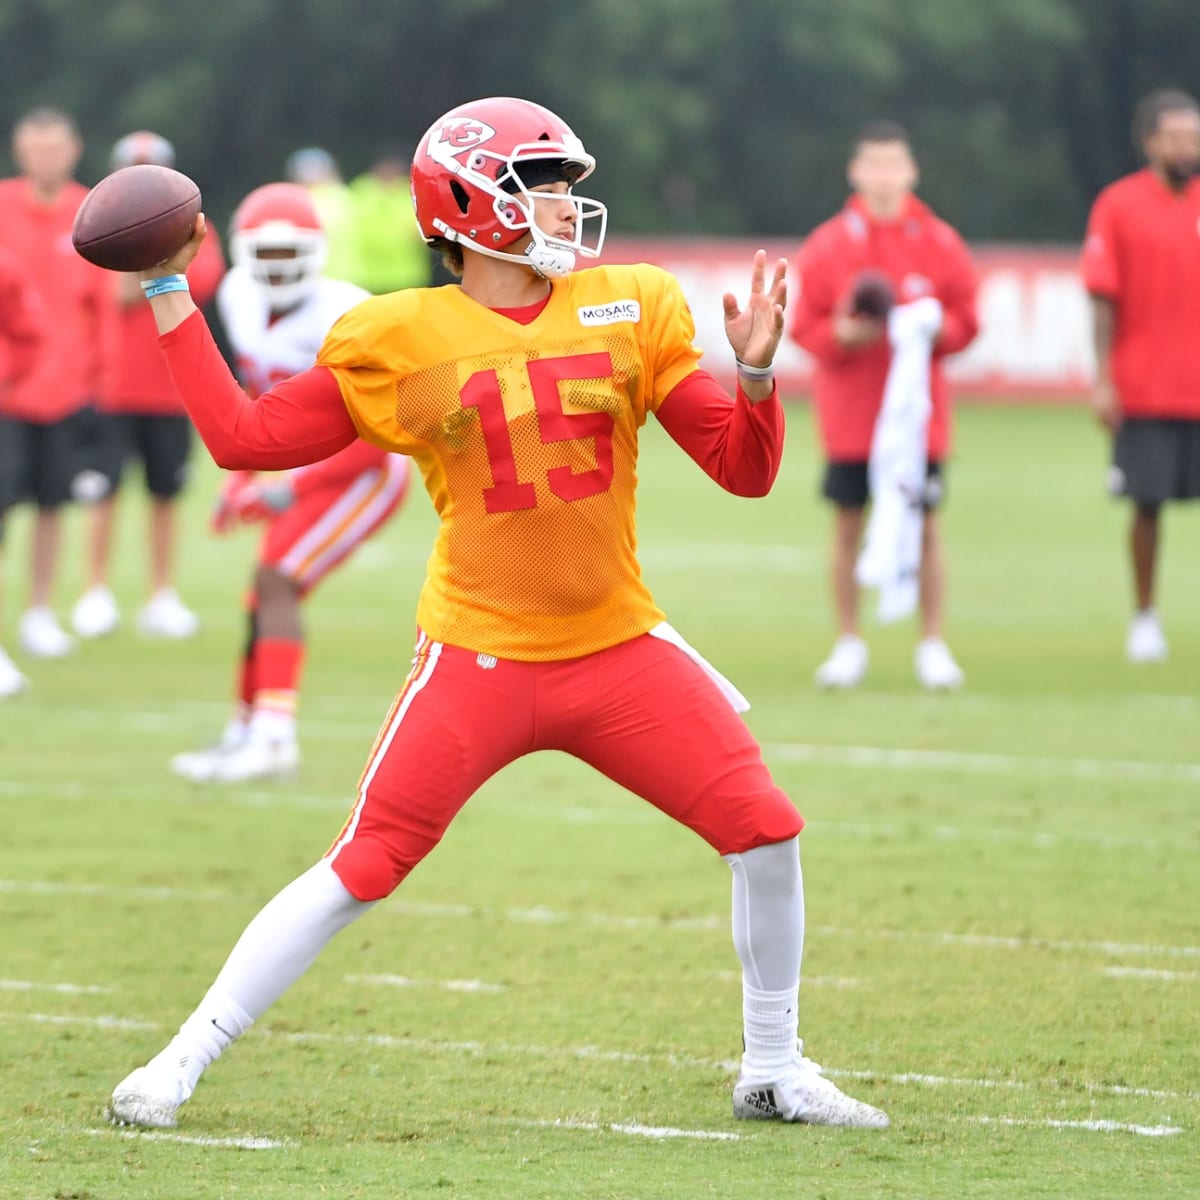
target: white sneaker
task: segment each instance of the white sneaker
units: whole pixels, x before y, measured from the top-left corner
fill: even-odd
[[[866,676],[869,660],[869,651],[866,643],[861,637],[851,634],[844,634],[838,638],[830,655],[816,670],[815,683],[822,688],[850,689],[857,686]]]
[[[66,656],[74,649],[74,642],[59,624],[52,610],[46,605],[29,609],[23,614],[18,627],[18,640],[23,650],[31,656],[41,658],[57,658]]]
[[[251,735],[238,747],[214,760],[212,772],[207,781],[215,783],[234,783],[262,779],[285,779],[293,777],[299,769],[300,755],[298,744],[294,739],[268,739]]]
[[[746,1078],[743,1071],[734,1088],[732,1099],[733,1113],[736,1118],[778,1120],[816,1125],[882,1129],[889,1127],[889,1119],[883,1111],[847,1096],[822,1074],[821,1066],[804,1057],[800,1043],[790,1068],[772,1080],[756,1081]]]
[[[215,745],[196,751],[183,752],[172,757],[168,765],[172,773],[195,783],[211,781],[217,760],[240,747],[248,737],[248,727],[246,723],[232,719],[223,732],[220,740]]]
[[[965,681],[965,674],[956,662],[944,641],[939,638],[926,638],[917,645],[914,658],[916,675],[921,685],[928,690],[951,690],[961,688]]]
[[[120,622],[119,610],[111,590],[103,586],[96,586],[86,590],[72,609],[71,623],[78,636],[85,639],[92,639],[108,635],[116,630]]]
[[[193,637],[199,632],[200,622],[196,614],[187,608],[173,589],[167,588],[155,593],[139,613],[137,624],[139,632],[146,636],[173,639],[185,639]]]
[[[171,1072],[159,1061],[161,1055],[150,1063],[131,1072],[114,1090],[108,1111],[109,1119],[116,1124],[155,1128],[171,1128],[177,1124],[176,1114],[178,1109],[191,1095],[193,1089],[182,1072]]]
[[[1139,611],[1134,617],[1129,628],[1126,650],[1128,660],[1133,663],[1150,663],[1166,661],[1168,654],[1168,646],[1156,612],[1152,609]]]
[[[12,697],[21,693],[29,687],[29,680],[19,670],[4,650],[0,647],[0,698]]]

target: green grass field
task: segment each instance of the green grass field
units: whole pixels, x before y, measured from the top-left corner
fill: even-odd
[[[818,695],[810,679],[831,638],[824,579],[827,515],[819,504],[809,413],[795,409],[781,482],[765,502],[724,496],[655,428],[644,438],[641,526],[645,572],[674,624],[752,697],[750,720],[778,777],[810,820],[802,841],[810,922],[801,1005],[808,1052],[849,1090],[892,1114],[885,1134],[736,1123],[729,1115],[730,1063],[740,1051],[740,992],[727,928],[728,870],[700,841],[563,755],[519,762],[473,799],[439,850],[394,897],[340,937],[304,979],[204,1079],[170,1134],[117,1132],[101,1116],[113,1084],[161,1046],[204,991],[245,922],[284,883],[309,865],[336,833],[378,723],[411,658],[413,607],[434,522],[422,495],[310,604],[303,774],[294,785],[191,789],[166,773],[170,754],[209,741],[223,723],[253,537],[217,543],[201,528],[216,472],[204,471],[193,494],[181,588],[206,621],[192,644],[150,644],[125,631],[62,662],[29,665],[34,692],[0,709],[0,1113],[0,1197],[35,1200],[322,1197],[855,1198],[1195,1197],[1200,1194],[1200,512],[1169,513],[1161,606],[1173,656],[1163,667],[1131,668],[1123,659],[1128,589],[1122,508],[1104,498],[1102,441],[1080,410],[963,408],[946,520],[952,574],[951,641],[969,676],[965,693],[931,698],[911,679],[912,627],[873,629],[870,685],[856,695]],[[122,516],[118,591],[128,618],[142,598],[141,514],[131,502]],[[25,522],[17,520],[7,550],[10,630],[21,601]],[[60,608],[77,594],[80,571],[71,565]]]

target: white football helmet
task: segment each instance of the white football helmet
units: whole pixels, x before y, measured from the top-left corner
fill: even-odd
[[[230,254],[234,264],[247,270],[266,291],[272,311],[278,312],[293,308],[313,293],[322,275],[327,255],[327,239],[311,197],[303,186],[290,183],[272,183],[256,189],[243,200],[234,215],[230,240]]]

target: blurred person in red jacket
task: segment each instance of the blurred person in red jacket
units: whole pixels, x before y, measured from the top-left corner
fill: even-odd
[[[89,639],[113,632],[120,622],[119,610],[109,582],[116,496],[122,485],[125,467],[133,457],[140,460],[149,497],[149,596],[138,617],[138,630],[148,636],[187,638],[199,631],[199,619],[180,599],[173,584],[177,543],[177,501],[185,485],[193,437],[192,428],[158,347],[154,317],[134,274],[115,275],[115,296],[120,309],[120,364],[114,389],[99,404],[90,456],[90,483],[95,499],[89,515],[86,589],[72,610],[72,623],[78,636]],[[171,142],[156,133],[138,130],[119,139],[109,158],[112,171],[139,163],[174,167],[175,153]],[[211,236],[189,268],[188,277],[193,296],[201,307],[212,299],[226,268],[218,239]]]
[[[0,399],[10,387],[30,374],[45,343],[47,321],[40,295],[26,277],[22,264],[7,250],[0,248]],[[0,428],[0,545],[3,541],[3,517],[8,506],[15,498],[15,483],[20,477],[23,465],[10,454],[18,444],[5,437]],[[4,650],[2,642],[3,614],[0,609],[0,699],[14,695],[28,688],[28,681]],[[0,602],[4,596],[0,578]]]
[[[19,624],[19,642],[26,652],[37,657],[59,657],[69,653],[74,643],[58,623],[52,604],[60,557],[62,506],[73,498],[73,485],[81,470],[90,405],[111,392],[117,371],[118,313],[108,273],[82,259],[74,250],[71,235],[75,215],[88,190],[72,178],[83,147],[72,117],[54,108],[38,108],[19,118],[13,129],[12,154],[21,176],[0,181],[0,243],[18,259],[25,277],[35,283],[51,319],[45,349],[28,375],[0,396],[0,435],[21,470],[14,483],[17,499],[32,499],[37,510],[33,525],[29,605]]]
[[[1097,375],[1092,404],[1098,420],[1114,436],[1110,490],[1133,501],[1133,514],[1129,538],[1136,607],[1127,635],[1126,656],[1135,664],[1165,660],[1169,650],[1154,603],[1162,505],[1200,498],[1200,360],[1195,352],[1200,320],[1200,101],[1185,92],[1165,88],[1144,98],[1134,117],[1134,139],[1148,166],[1109,185],[1098,196],[1091,211],[1082,263],[1083,281],[1092,298]]]
[[[914,195],[919,173],[905,129],[893,121],[869,124],[858,137],[847,169],[852,193],[844,209],[811,233],[800,249],[797,274],[800,295],[791,322],[790,335],[816,358],[814,401],[826,464],[822,493],[835,507],[831,581],[839,635],[830,657],[817,669],[816,680],[821,687],[855,687],[866,676],[869,654],[859,626],[859,588],[855,575],[869,498],[868,465],[892,358],[886,311],[890,302],[901,305],[932,296],[942,305],[941,326],[933,341],[929,377],[927,468],[919,573],[920,639],[914,660],[918,679],[925,688],[960,687],[965,677],[943,640],[945,566],[937,512],[944,493],[944,463],[951,446],[951,408],[940,359],[969,345],[977,331],[975,275],[962,238]]]

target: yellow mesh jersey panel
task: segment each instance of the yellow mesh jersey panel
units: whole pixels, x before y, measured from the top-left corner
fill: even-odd
[[[675,279],[655,267],[595,267],[554,282],[548,305],[531,324],[523,326],[468,299],[458,287],[416,290],[368,300],[333,328],[316,361],[334,372],[356,426],[366,441],[413,456],[442,521],[418,605],[417,622],[433,639],[510,659],[551,660],[580,656],[641,635],[663,618],[642,579],[636,556],[635,501],[638,430],[671,390],[697,367],[692,318]]]

